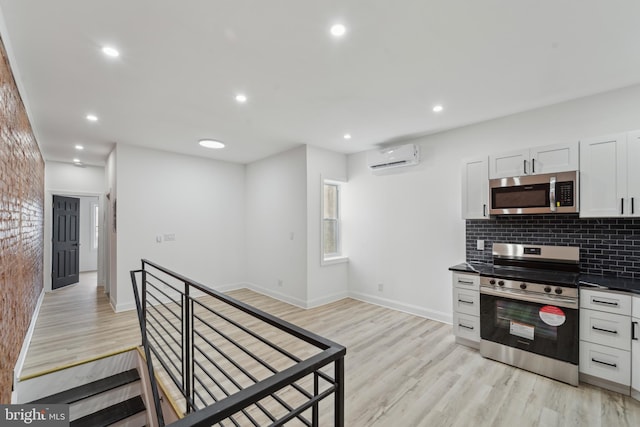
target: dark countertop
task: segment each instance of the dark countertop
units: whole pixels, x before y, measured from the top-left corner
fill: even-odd
[[[640,294],[640,279],[633,279],[610,276],[603,276],[588,274],[580,274],[578,277],[578,286],[584,288],[605,289],[628,292],[636,294]],[[492,264],[472,262],[473,263],[462,263],[449,267],[450,271],[472,274],[479,274],[492,275],[494,271]]]
[[[581,274],[579,280],[579,286],[583,288],[595,288],[629,292],[637,294],[640,294],[640,280],[636,279],[623,278],[608,276],[602,276],[585,274]]]
[[[451,267],[450,266],[448,270],[458,272],[473,274],[479,274],[483,273],[488,274],[493,270],[493,266],[490,264],[472,262],[474,263],[461,263]]]

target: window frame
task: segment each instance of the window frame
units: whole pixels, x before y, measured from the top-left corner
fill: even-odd
[[[343,224],[342,214],[344,186],[346,182],[341,180],[322,178],[320,188],[320,243],[321,265],[329,265],[339,263],[348,262],[348,256],[344,253]],[[325,185],[336,186],[336,214],[337,218],[335,220],[336,228],[337,252],[333,253],[325,253],[325,208]]]

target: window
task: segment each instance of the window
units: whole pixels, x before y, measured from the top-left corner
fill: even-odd
[[[96,203],[91,203],[91,212],[92,232],[93,230],[91,242],[93,251],[98,249],[99,235],[99,205]]]
[[[341,183],[336,181],[323,180],[322,219],[322,248],[323,262],[330,261],[342,261],[346,259],[342,251],[341,216]]]

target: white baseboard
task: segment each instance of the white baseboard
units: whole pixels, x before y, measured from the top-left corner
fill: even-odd
[[[27,352],[34,332],[39,312],[41,308],[45,293],[44,288],[40,294],[37,301],[27,332],[26,332],[20,352],[14,368],[14,384],[18,379],[21,373],[26,357]]]
[[[407,313],[449,324],[453,323],[452,314],[427,309],[414,305],[394,300],[383,298],[376,296],[353,291],[349,291],[349,297],[365,302]]]
[[[306,308],[313,308],[317,307],[338,301],[349,297],[348,291],[343,291],[337,293],[317,298],[307,301]]]
[[[246,288],[281,301],[291,304],[300,308],[307,309],[306,302],[300,299],[286,295],[282,293],[278,292],[265,288],[264,288],[252,283],[245,283],[244,286]]]

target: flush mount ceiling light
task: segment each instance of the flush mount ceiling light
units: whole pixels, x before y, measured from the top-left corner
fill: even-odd
[[[351,138],[351,134],[347,133],[345,134],[343,135],[345,136],[343,136],[345,140],[350,140]]]
[[[199,141],[199,145],[206,148],[217,149],[221,149],[225,147],[225,143],[216,140],[210,139],[202,139]]]
[[[433,112],[439,112],[443,111],[443,106],[441,105],[437,105],[433,107]]]
[[[92,114],[87,114],[86,117],[87,120],[93,122],[94,122],[98,121],[98,117],[96,115]]]
[[[237,94],[235,98],[237,102],[241,103],[245,103],[247,100],[247,96],[243,94]]]
[[[334,24],[331,28],[330,30],[331,34],[335,37],[342,37],[346,32],[346,27],[342,24]]]
[[[106,56],[114,58],[119,56],[120,54],[118,50],[112,47],[108,46],[104,46],[101,50]]]
[[[79,144],[77,144],[76,146],[75,144],[75,149],[78,150],[83,150],[84,148],[84,146]]]

